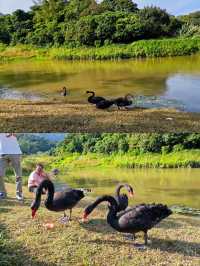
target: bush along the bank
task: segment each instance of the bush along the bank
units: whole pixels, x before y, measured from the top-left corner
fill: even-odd
[[[178,39],[175,38],[171,39],[155,40],[137,41],[130,44],[113,44],[101,47],[90,47],[68,48],[64,47],[56,48],[38,48],[33,46],[27,45],[18,45],[13,47],[2,45],[0,45],[0,57],[1,61],[5,60],[9,60],[27,58],[45,59],[68,60],[79,60],[83,59],[92,60],[113,60],[133,58],[140,58],[176,56],[189,55],[194,54],[200,51],[200,38],[180,38]]]

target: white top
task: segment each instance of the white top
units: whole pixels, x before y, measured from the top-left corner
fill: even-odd
[[[17,139],[13,134],[7,133],[0,133],[0,155],[6,154],[11,155],[11,154],[16,155],[22,154],[22,152],[18,143]]]
[[[49,179],[49,175],[44,172],[39,173],[41,174],[37,173],[37,171],[33,171],[30,175],[28,181],[28,187],[30,187],[34,186],[38,187],[43,180],[48,179]]]

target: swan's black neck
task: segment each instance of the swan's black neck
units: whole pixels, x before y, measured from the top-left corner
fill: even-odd
[[[123,184],[119,184],[117,187],[115,192],[117,197],[119,198],[120,196],[120,191],[122,188],[122,187],[126,186]]]
[[[36,195],[35,202],[40,205],[42,192],[43,192],[43,189],[46,189],[48,191],[46,200],[45,201],[45,205],[47,208],[52,205],[54,194],[54,187],[53,183],[49,180],[46,180],[42,181],[37,190]]]
[[[120,230],[118,224],[118,220],[116,216],[118,208],[118,205],[114,197],[106,195],[99,197],[95,202],[90,205],[85,209],[85,212],[88,216],[100,203],[105,201],[110,203],[109,210],[109,212],[107,216],[107,220],[110,225],[117,230]]]
[[[105,195],[100,197],[99,197],[91,204],[85,209],[85,213],[88,215],[102,202],[106,201],[109,202],[113,210],[114,209],[116,211],[117,211],[118,205],[116,201],[112,196]]]

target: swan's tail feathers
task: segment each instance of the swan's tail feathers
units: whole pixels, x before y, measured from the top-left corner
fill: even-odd
[[[160,221],[164,219],[172,214],[172,210],[168,208],[168,206],[167,205],[159,204],[150,204],[149,207],[153,220],[158,220]]]
[[[85,194],[83,195],[87,195],[89,192],[90,194],[92,190],[88,188],[79,188],[79,190],[80,190]]]

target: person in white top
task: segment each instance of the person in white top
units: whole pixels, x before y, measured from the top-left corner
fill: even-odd
[[[11,133],[0,133],[0,199],[5,198],[6,198],[7,195],[4,182],[4,178],[6,169],[10,164],[14,170],[16,179],[16,198],[21,201],[23,200],[22,185],[22,177],[21,158],[22,152],[18,143],[17,139],[15,135]]]
[[[29,192],[33,192],[35,193],[37,189],[37,188],[43,180],[48,179],[50,179],[50,174],[48,174],[45,172],[44,171],[44,167],[41,163],[37,163],[36,165],[36,169],[30,174],[28,181],[28,186]]]

